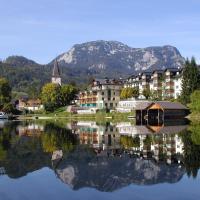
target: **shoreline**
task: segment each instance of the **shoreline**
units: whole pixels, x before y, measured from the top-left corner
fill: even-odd
[[[112,120],[128,120],[133,119],[135,118],[134,113],[105,113],[87,114],[71,114],[66,112],[64,113],[59,113],[53,114],[55,113],[45,114],[41,114],[25,115],[21,115],[16,118],[19,120],[45,120],[60,119],[73,120],[80,119],[85,120],[83,119],[101,120],[99,121]]]

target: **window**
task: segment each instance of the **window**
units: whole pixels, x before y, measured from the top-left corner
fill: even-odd
[[[113,107],[113,103],[110,103],[110,107],[112,108]]]
[[[104,98],[101,99],[104,100]]]
[[[115,98],[113,98],[113,101],[115,101]]]
[[[104,95],[104,92],[102,92],[102,95]]]
[[[108,94],[107,94],[110,99],[111,96],[111,90],[108,90]]]

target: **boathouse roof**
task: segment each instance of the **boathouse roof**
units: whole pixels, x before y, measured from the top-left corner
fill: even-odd
[[[158,101],[154,102],[142,102],[139,104],[137,106],[136,110],[143,110],[152,109],[150,108],[154,106],[155,105],[159,105],[157,106],[165,110],[167,109],[174,110],[184,110],[188,109],[188,108],[180,103],[176,102],[162,101]]]

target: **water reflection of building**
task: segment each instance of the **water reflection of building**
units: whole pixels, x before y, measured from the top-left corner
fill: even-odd
[[[119,142],[120,144],[120,138],[119,133],[117,127],[114,126],[110,124],[106,124],[105,126],[95,124],[97,123],[95,122],[78,122],[77,125],[77,134],[79,134],[80,145],[81,144],[86,144],[90,145],[94,148],[109,149],[115,149],[120,148]]]
[[[39,124],[31,123],[32,124],[23,125],[19,125],[17,128],[17,132],[19,136],[37,136],[41,135],[41,134],[44,130],[44,126]]]
[[[97,125],[96,122],[77,122],[77,130],[76,132],[79,136],[80,144],[86,144],[94,148],[102,150],[119,150],[123,148],[126,150],[130,151],[131,154],[136,154],[145,158],[155,159],[156,161],[163,160],[169,164],[173,162],[181,162],[181,156],[179,156],[183,154],[183,143],[181,139],[177,134],[188,127],[185,125],[173,126],[175,125],[167,126],[162,125],[158,126],[143,126],[133,125],[128,122],[123,123],[119,123],[116,125],[111,124],[101,125]]]
[[[99,125],[95,122],[73,122],[71,126],[66,126],[73,128],[72,132],[57,128],[54,132],[57,137],[62,132],[65,137],[68,133],[80,137],[80,143],[85,145],[75,145],[73,142],[74,148],[66,151],[54,151],[52,155],[44,150],[41,141],[38,137],[34,138],[30,137],[19,137],[19,140],[12,140],[12,145],[9,147],[6,160],[1,163],[3,175],[5,169],[8,176],[12,178],[16,178],[24,176],[28,173],[47,167],[51,168],[64,183],[69,185],[72,189],[77,190],[86,187],[96,188],[101,191],[111,192],[127,186],[131,184],[144,185],[149,185],[161,183],[175,183],[181,180],[186,171],[184,164],[176,162],[181,156],[183,152],[183,145],[181,137],[176,133],[180,132],[187,127],[183,125],[174,126],[169,124],[166,126],[136,126],[129,123],[119,123],[115,125],[111,123],[103,125]],[[29,131],[36,130],[43,130],[43,127],[39,125],[29,125],[24,122],[24,129]],[[19,134],[19,129],[23,124],[17,124],[9,133],[14,133]],[[53,129],[52,125],[44,128],[46,134]],[[109,154],[109,155],[103,152],[114,152],[114,150],[121,150],[116,154]],[[53,166],[51,161],[61,159]],[[21,135],[28,134],[21,129]],[[97,150],[104,153],[98,156]],[[58,142],[62,141],[63,137],[59,137]],[[122,138],[126,139],[127,143],[123,143]],[[64,137],[67,141],[70,138]],[[34,146],[32,142],[34,140]]]
[[[0,120],[0,129],[4,128],[6,124],[10,123],[9,122],[8,120]]]
[[[66,156],[64,155],[61,161],[55,170],[58,177],[65,183],[75,190],[86,187],[92,187],[102,191],[110,192],[126,186],[132,183],[140,185],[149,185],[166,182],[171,183],[179,182],[185,172],[185,169],[181,163],[176,161],[181,161],[181,156],[183,153],[183,143],[181,139],[177,134],[187,127],[183,125],[177,126],[136,126],[126,122],[124,123],[119,123],[115,125],[108,123],[104,125],[99,125],[95,122],[77,122],[77,126],[75,128],[75,133],[79,135],[80,144],[85,144],[91,150],[87,151],[82,145],[78,147],[72,152]]]
[[[153,158],[157,161],[164,159],[165,159],[168,164],[171,164],[174,159],[179,162],[180,162],[181,157],[179,155],[183,155],[184,145],[181,139],[177,134],[184,130],[188,127],[186,125],[172,126],[134,126],[130,124],[132,123],[120,123],[117,125],[120,135],[128,136],[134,138],[139,138],[139,145],[136,147],[128,147],[131,149],[135,151],[139,151],[141,155],[145,158]]]

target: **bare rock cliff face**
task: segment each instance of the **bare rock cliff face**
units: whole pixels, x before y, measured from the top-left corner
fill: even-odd
[[[81,69],[89,74],[108,75],[115,75],[120,73],[124,74],[128,74],[131,72],[137,72],[146,70],[163,69],[170,67],[177,68],[182,67],[184,63],[184,59],[176,48],[172,46],[153,47],[143,48],[133,48],[126,45],[122,43],[115,41],[103,41],[101,40],[74,45],[69,51],[58,56],[57,59],[60,65],[64,67],[70,67],[71,70],[76,69]]]

